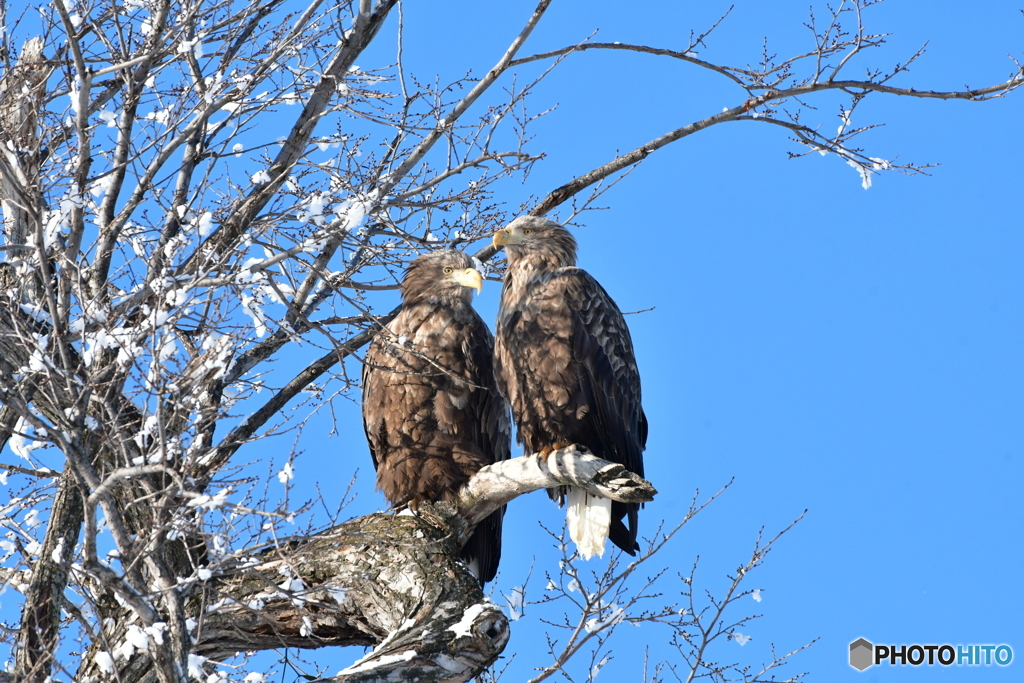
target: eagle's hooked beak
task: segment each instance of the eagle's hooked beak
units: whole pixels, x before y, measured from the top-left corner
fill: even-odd
[[[482,292],[483,279],[480,273],[475,268],[467,268],[463,270],[454,272],[451,277],[455,282],[463,286],[471,288],[476,290],[478,295]]]
[[[499,247],[517,242],[516,236],[513,228],[509,227],[496,231],[492,239],[492,246]]]

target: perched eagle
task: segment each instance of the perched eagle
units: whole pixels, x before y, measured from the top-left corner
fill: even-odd
[[[549,219],[523,215],[495,234],[492,243],[505,248],[508,264],[501,297],[496,330],[495,367],[499,390],[510,401],[519,439],[529,451],[547,455],[552,449],[581,444],[600,457],[620,464],[643,477],[643,453],[647,436],[647,421],[641,405],[641,386],[629,332],[618,306],[591,275],[576,266],[577,243],[568,230]],[[613,502],[570,489],[568,517],[570,533],[584,558],[603,553],[605,536],[631,556],[638,550],[637,537],[638,504]],[[562,504],[566,490],[548,490],[552,498]]]
[[[469,255],[453,250],[422,255],[411,263],[402,281],[402,307],[396,318],[373,342],[366,354],[362,377],[364,426],[377,474],[377,486],[394,506],[422,500],[450,500],[482,466],[509,458],[511,428],[507,404],[496,388],[493,369],[493,336],[471,305],[472,289],[481,290],[482,278]],[[495,578],[500,556],[503,508],[480,523],[461,553],[483,583]]]

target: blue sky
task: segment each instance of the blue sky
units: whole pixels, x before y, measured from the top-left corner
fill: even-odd
[[[650,571],[669,568],[661,586],[669,602],[699,554],[697,588],[720,596],[731,572],[748,558],[760,528],[771,537],[807,509],[808,513],[743,585],[763,590],[760,604],[746,598],[732,615],[763,614],[743,631],[752,641],[716,643],[713,658],[753,665],[820,638],[782,672],[820,681],[1013,681],[1022,661],[1007,668],[875,668],[859,674],[846,664],[848,643],[862,636],[876,643],[1009,643],[1024,661],[1019,619],[1024,603],[1015,583],[1024,562],[1024,420],[1024,301],[1020,263],[1024,252],[1024,225],[1019,210],[1024,92],[978,104],[872,95],[856,111],[852,125],[884,124],[857,139],[871,157],[940,164],[924,177],[884,173],[865,191],[858,173],[834,155],[786,158],[801,149],[780,128],[749,122],[721,124],[654,153],[577,220],[582,265],[599,279],[624,311],[652,310],[629,317],[651,427],[645,469],[661,495],[641,513],[641,535],[678,523],[696,490],[706,497],[734,478],[735,484],[650,561]],[[723,78],[693,66],[651,56],[593,51],[568,58],[534,91],[531,112],[558,107],[533,125],[529,151],[546,155],[525,181],[496,185],[494,198],[510,209],[670,130],[738,105],[747,95]],[[936,91],[989,85],[1007,79],[1020,52],[1024,19],[1013,3],[891,2],[868,9],[868,29],[893,35],[850,69],[858,77],[867,67],[890,68],[928,42],[928,52],[892,84]],[[405,63],[418,77],[448,81],[493,66],[533,9],[529,3],[489,3],[485,10],[437,0],[405,5]],[[600,29],[596,39],[680,48],[724,13],[729,2],[625,4],[556,0],[521,53],[525,55],[574,44]],[[335,504],[357,469],[356,500],[345,511],[354,516],[382,508],[355,401],[338,400],[310,420],[298,439],[294,501],[320,491]],[[806,1],[738,2],[699,56],[732,65],[756,64],[764,43],[782,57],[810,49]],[[527,600],[544,596],[545,572],[558,572],[558,553],[539,524],[558,529],[563,516],[541,492],[512,502],[506,520],[503,561],[494,599],[527,581]],[[644,648],[654,661],[673,657],[666,629],[620,626],[600,680],[642,680]],[[546,663],[544,609],[528,605],[504,655],[512,660],[505,681],[524,680]],[[265,472],[279,470],[296,438],[291,434],[254,444],[238,456]],[[842,99],[827,94],[812,100],[804,122],[834,131]],[[393,32],[359,62],[366,71],[394,60]],[[494,320],[500,286],[489,282],[476,304],[486,320]],[[360,655],[351,649],[314,655],[342,667]],[[396,291],[378,297],[382,313],[398,302]],[[573,680],[585,680],[589,665],[580,656]],[[523,80],[544,66],[524,67]],[[587,564],[601,572],[608,559]]]
[[[834,155],[787,160],[787,151],[801,151],[780,129],[746,122],[718,126],[656,152],[598,202],[607,208],[580,217],[581,265],[597,276],[625,311],[655,309],[629,318],[642,373],[651,434],[646,455],[647,475],[662,493],[641,515],[641,532],[678,521],[695,489],[707,495],[735,476],[735,485],[651,563],[685,572],[700,554],[699,578],[712,593],[725,589],[726,575],[747,557],[761,525],[771,534],[809,510],[745,586],[765,590],[748,610],[765,615],[744,631],[754,639],[744,647],[723,642],[714,656],[755,664],[766,659],[770,642],[784,652],[820,637],[787,671],[810,671],[812,681],[1012,680],[1014,669],[875,668],[860,674],[846,665],[847,644],[860,636],[879,643],[1009,643],[1024,657],[1017,616],[1024,606],[1014,581],[1024,560],[1024,507],[1018,488],[1024,480],[1024,308],[1020,263],[1024,245],[1019,209],[1022,94],[979,104],[873,96],[857,109],[854,125],[886,124],[858,139],[870,156],[940,164],[929,177],[883,174],[865,191],[857,173]],[[742,91],[694,67],[642,55],[586,53],[569,59],[537,89],[532,107],[559,107],[535,125],[532,149],[548,154],[523,186],[505,186],[497,198],[514,206],[662,133],[743,102]],[[994,84],[1012,72],[1024,21],[1013,4],[891,3],[868,10],[868,28],[894,35],[851,73],[904,61],[927,41],[928,53],[894,84],[937,90]],[[599,27],[598,40],[678,47],[724,12],[728,3],[659,3],[628,10],[620,3],[555,2],[523,53],[529,54],[574,43]],[[452,2],[406,7],[406,58],[416,72],[452,75],[489,66],[528,15],[528,5],[503,3],[482,17]],[[781,56],[808,49],[807,2],[739,2],[701,56],[733,64],[756,63],[764,36]],[[537,575],[558,565],[535,521],[558,525],[559,514],[537,493],[510,506],[499,589],[506,592],[535,567],[528,598],[543,592]],[[643,646],[660,652],[665,634],[647,626],[617,633],[613,661],[600,675],[609,680],[640,680]],[[529,611],[515,626],[507,654],[518,651],[512,681],[527,677],[532,666],[544,665],[542,630]],[[826,95],[807,116],[828,131],[838,124],[839,100]],[[500,288],[489,284],[477,304],[491,320]]]
[[[802,152],[780,129],[747,121],[714,127],[657,152],[597,202],[606,208],[579,217],[580,264],[599,278],[624,311],[655,310],[630,317],[651,427],[646,458],[647,475],[662,493],[641,515],[641,534],[679,521],[696,489],[707,496],[735,477],[735,484],[651,562],[652,570],[669,567],[662,587],[669,601],[699,554],[698,587],[720,596],[733,570],[748,558],[760,528],[772,535],[809,510],[743,587],[763,589],[761,602],[740,602],[732,616],[764,615],[743,630],[750,643],[719,642],[712,657],[753,665],[770,660],[770,645],[784,653],[820,638],[781,673],[811,672],[809,680],[848,681],[931,680],[1010,681],[1021,663],[1005,668],[874,668],[860,674],[847,665],[847,645],[861,636],[877,643],[1009,643],[1024,657],[1017,617],[1024,605],[1014,583],[1023,560],[1024,509],[1018,489],[1024,479],[1024,312],[1019,265],[1024,248],[1020,210],[1023,94],[981,103],[871,96],[857,109],[853,125],[885,124],[858,139],[870,156],[939,165],[926,176],[880,175],[866,191],[857,172],[833,155],[787,159],[787,152]],[[530,151],[546,153],[524,184],[504,183],[494,197],[512,208],[668,131],[741,103],[746,96],[722,78],[690,66],[644,55],[589,52],[567,60],[534,91],[532,111],[558,107],[533,125]],[[866,13],[869,30],[894,34],[851,71],[857,77],[868,67],[889,68],[928,42],[928,52],[894,85],[939,90],[994,84],[1010,75],[1024,21],[1010,4],[930,3],[926,11],[893,1]],[[406,6],[406,62],[416,75],[441,74],[441,81],[490,68],[527,17],[529,6],[502,2],[481,15],[453,2]],[[679,48],[725,12],[726,3],[663,3],[627,11],[621,3],[555,2],[521,54],[532,54],[578,42],[599,28],[597,39]],[[731,64],[757,63],[765,36],[780,57],[808,50],[806,2],[739,2],[700,56]],[[558,528],[562,514],[540,493],[513,502],[508,512],[496,601],[527,579],[527,600],[544,596],[544,572],[558,572],[558,553],[539,525]],[[326,451],[341,482],[361,468],[351,515],[379,508],[355,404],[335,403],[340,435],[324,443],[307,427],[296,472],[322,471]],[[679,660],[667,646],[668,631],[620,626],[601,680],[642,680],[643,655]],[[547,662],[542,608],[528,606],[525,617],[513,623],[508,680],[524,680]],[[825,94],[805,120],[833,131],[842,100]],[[491,282],[476,303],[486,320],[493,320],[500,287]],[[589,664],[582,656],[572,670],[584,681]]]

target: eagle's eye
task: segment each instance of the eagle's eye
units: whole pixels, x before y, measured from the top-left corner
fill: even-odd
[[[452,274],[455,270],[451,267],[444,267],[443,272],[446,274]]]
[[[523,234],[525,235],[529,235],[533,233],[535,231],[531,228],[524,228],[523,230]]]

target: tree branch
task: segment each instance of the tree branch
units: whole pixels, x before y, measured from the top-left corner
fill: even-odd
[[[478,471],[460,491],[457,504],[461,514],[473,526],[518,496],[538,490],[568,485],[586,489],[590,493],[621,502],[639,503],[652,501],[657,492],[652,484],[619,464],[604,460],[574,446],[568,448],[552,451],[546,459],[533,455],[514,458],[489,465]]]

